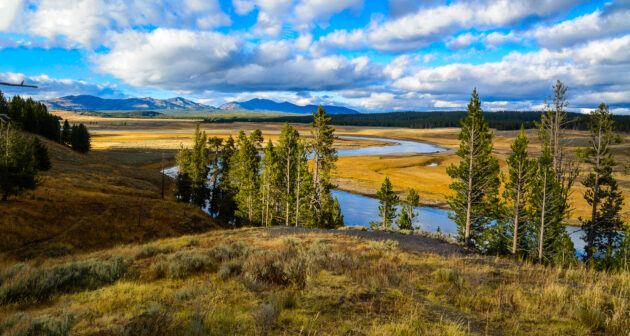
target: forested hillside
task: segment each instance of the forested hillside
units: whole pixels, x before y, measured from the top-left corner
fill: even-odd
[[[466,117],[466,111],[443,111],[413,112],[369,113],[363,114],[353,114],[331,115],[331,125],[358,126],[400,127],[421,128],[460,127],[460,121]],[[528,112],[502,111],[500,112],[484,112],[485,117],[491,128],[502,130],[518,130],[522,123],[526,129],[536,128],[536,122],[540,120],[542,112]],[[261,118],[240,118],[212,120],[208,119],[209,122],[222,122],[245,121],[258,122],[262,121],[269,122],[284,122],[307,123],[312,120],[312,116],[287,116],[285,117]],[[570,123],[566,126],[570,129],[588,130],[588,114],[569,113]],[[630,116],[615,115],[613,118],[616,131],[625,132],[630,132]]]

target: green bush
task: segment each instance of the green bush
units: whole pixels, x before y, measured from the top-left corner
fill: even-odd
[[[123,335],[128,336],[145,336],[164,335],[168,335],[172,328],[173,320],[169,312],[160,305],[153,305],[148,307],[146,312],[140,315],[134,317],[123,327]]]
[[[0,326],[0,332],[2,335],[29,336],[43,335],[50,336],[63,336],[68,335],[73,325],[73,317],[70,315],[66,315],[59,318],[56,318],[49,315],[41,315],[34,318],[24,313],[18,313],[5,320]]]
[[[443,282],[450,283],[458,288],[462,288],[464,284],[464,277],[460,273],[455,270],[451,269],[439,268],[441,269],[436,270],[433,274],[434,279],[438,282]]]
[[[219,270],[219,276],[224,280],[232,276],[240,274],[242,270],[242,261],[238,260],[230,260],[225,262],[221,265],[221,266]]]
[[[252,251],[251,247],[245,243],[241,242],[234,242],[229,245],[225,244],[220,244],[210,249],[209,254],[214,258],[218,260],[224,261],[239,257],[246,256]]]
[[[173,251],[173,248],[169,246],[169,247],[160,248],[150,244],[144,246],[136,253],[135,258],[136,260],[153,257],[154,256],[165,253],[169,253]]]
[[[252,314],[254,320],[256,335],[266,335],[273,325],[279,314],[281,310],[277,303],[264,303],[255,311]]]
[[[22,268],[3,282],[0,288],[0,304],[5,304],[27,300],[36,302],[48,299],[51,295],[85,289],[94,289],[114,282],[120,278],[127,272],[128,264],[122,257],[115,257],[108,262],[92,259],[81,262],[74,262],[63,265],[44,268],[33,270],[28,267]]]
[[[284,286],[291,284],[301,288],[305,286],[306,272],[306,260],[301,256],[288,259],[284,258],[282,253],[274,251],[262,251],[250,256],[243,266],[243,275],[245,280],[252,284],[271,284]]]
[[[181,251],[169,257],[168,275],[172,278],[182,278],[204,271],[211,270],[216,266],[210,257],[202,253],[189,251]]]

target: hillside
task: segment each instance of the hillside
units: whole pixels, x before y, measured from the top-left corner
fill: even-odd
[[[202,234],[161,240],[145,245],[128,245],[87,254],[43,259],[13,266],[0,266],[0,334],[42,334],[111,335],[510,335],[625,335],[630,327],[629,274],[608,274],[582,268],[564,269],[517,262],[512,260],[460,253],[456,245],[442,253],[412,248],[421,244],[446,244],[435,239],[396,233],[362,232],[361,238],[349,231],[312,230],[297,228],[249,228],[236,230],[217,230]]]
[[[49,109],[53,109],[103,111],[127,111],[144,110],[167,109],[201,109],[210,107],[179,97],[164,99],[156,99],[148,97],[142,98],[112,99],[106,99],[89,95],[72,95],[50,100],[43,101]]]
[[[161,200],[161,174],[157,171],[138,168],[121,164],[107,156],[93,151],[86,155],[80,154],[58,144],[41,138],[49,149],[53,166],[51,171],[41,173],[41,185],[34,190],[2,203],[0,207],[0,252],[6,252],[9,256],[21,258],[43,255],[59,255],[115,245],[208,230],[219,226],[215,221],[196,207],[175,201],[168,188],[166,200]],[[167,182],[167,188],[172,186]]]
[[[310,114],[318,109],[318,105],[308,105],[302,106],[286,102],[279,103],[268,99],[260,99],[256,98],[243,102],[232,102],[221,105],[219,108],[225,110],[239,110],[262,111],[283,112],[287,113]],[[321,106],[326,110],[327,114],[335,115],[336,114],[359,114],[358,111],[343,106],[327,105]]]

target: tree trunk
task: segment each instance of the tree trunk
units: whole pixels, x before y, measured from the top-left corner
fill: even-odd
[[[601,150],[601,129],[600,127],[598,137],[598,142],[596,150],[596,160],[595,175],[595,179],[593,189],[592,212],[590,227],[588,228],[587,237],[586,260],[587,262],[590,261],[593,256],[593,249],[595,230],[598,224],[597,211],[599,200],[599,178]]]
[[[470,246],[470,234],[472,203],[472,184],[473,164],[475,132],[475,121],[473,117],[471,126],[469,152],[469,165],[468,186],[467,203],[466,220],[465,235],[464,240],[466,246]]]
[[[539,262],[542,262],[543,256],[543,242],[544,238],[545,216],[545,211],[547,199],[546,199],[547,177],[547,171],[545,171],[543,179],[543,196],[542,203],[541,222],[539,242],[539,246],[538,257]]]
[[[299,214],[300,186],[301,183],[300,178],[301,166],[300,158],[298,158],[297,169],[297,181],[296,196],[295,217],[295,224],[296,228],[298,225],[299,218]]]
[[[290,189],[291,183],[290,168],[290,164],[291,160],[290,159],[291,151],[289,148],[289,152],[287,158],[287,168],[286,166],[287,172],[287,184],[286,199],[287,197],[286,206],[286,213],[285,218],[286,216],[285,225],[289,227],[289,223],[290,203],[289,201],[290,197]]]
[[[521,193],[521,183],[520,179],[521,171],[519,166],[519,183],[517,189],[517,193],[515,202],[514,213],[514,226],[513,239],[512,254],[516,256],[517,246],[518,237],[519,221],[520,199]]]

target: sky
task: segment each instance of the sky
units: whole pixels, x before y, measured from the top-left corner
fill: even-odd
[[[38,89],[0,87],[8,95],[20,94],[39,99],[49,99],[67,95],[90,94],[108,98],[141,97],[167,98],[179,96],[213,106],[256,98],[265,98],[299,104],[340,104],[365,112],[452,110],[465,110],[473,88],[477,89],[485,110],[535,110],[542,109],[556,79],[568,85],[569,110],[586,112],[605,102],[615,114],[630,114],[630,0],[598,1],[562,0],[503,0],[445,1],[391,0],[387,1],[343,0],[0,0],[0,81],[36,84]]]

